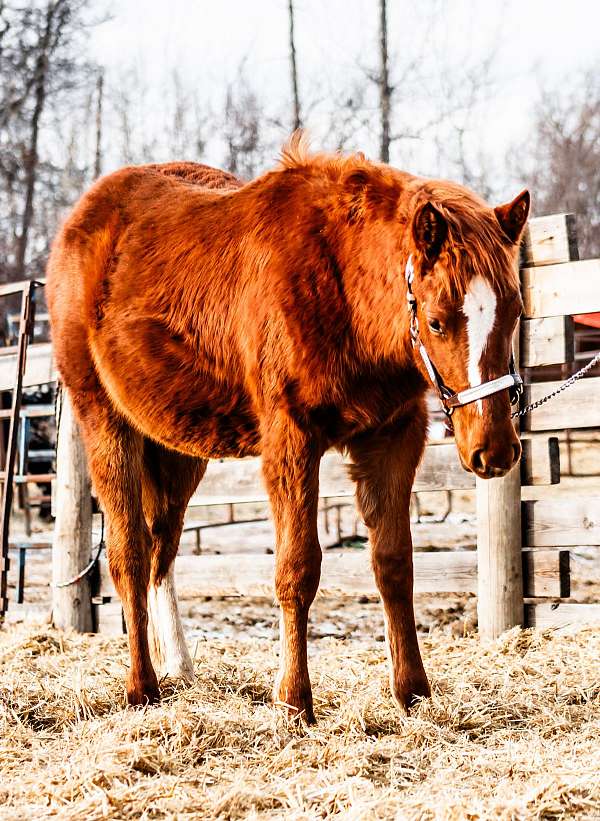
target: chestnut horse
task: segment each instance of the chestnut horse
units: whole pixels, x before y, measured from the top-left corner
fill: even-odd
[[[319,461],[328,448],[344,449],[351,457],[359,508],[369,530],[372,564],[385,610],[393,695],[403,707],[431,693],[418,648],[413,609],[413,577],[409,506],[411,486],[426,441],[428,372],[409,331],[418,320],[419,338],[444,383],[456,392],[505,375],[521,303],[516,268],[517,246],[529,209],[528,192],[495,209],[458,184],[420,178],[356,156],[311,154],[297,134],[282,152],[280,166],[246,185],[224,172],[189,163],[125,168],[100,180],[81,198],[56,239],[49,262],[47,290],[57,366],[82,431],[93,482],[108,520],[107,560],[126,615],[131,659],[126,691],[131,705],[159,699],[157,672],[190,680],[194,675],[178,614],[172,571],[186,507],[211,458],[260,456],[277,534],[275,588],[281,608],[281,664],[273,698],[310,722],[314,719],[307,659],[307,618],[319,584],[321,553],[317,533]],[[456,444],[465,467],[484,477],[506,474],[520,457],[520,445],[510,418],[509,391],[505,388],[454,410]],[[405,271],[410,267],[414,317],[407,312]]]

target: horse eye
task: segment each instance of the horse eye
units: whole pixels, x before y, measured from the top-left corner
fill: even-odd
[[[440,322],[436,319],[431,319],[428,324],[431,331],[435,334],[439,335],[443,335],[444,330]]]

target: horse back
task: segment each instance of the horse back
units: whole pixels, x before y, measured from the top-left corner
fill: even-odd
[[[153,234],[150,214],[158,201],[165,203],[164,210],[175,211],[175,204],[185,199],[185,193],[193,195],[205,192],[213,197],[217,192],[234,191],[242,186],[242,182],[229,173],[201,164],[186,162],[176,162],[123,168],[98,180],[79,200],[65,221],[52,246],[47,269],[47,295],[57,367],[66,384],[76,388],[90,382],[93,369],[89,344],[102,325],[106,307],[111,297],[110,288],[132,288],[131,297],[135,297],[135,284],[121,281],[124,274],[136,268],[124,261],[131,243],[131,235]],[[140,283],[141,290],[148,283]]]
[[[202,164],[190,162],[172,162],[163,164],[152,164],[145,166],[149,171],[153,171],[168,177],[178,178],[206,189],[220,189],[232,190],[242,187],[243,182],[230,173]]]

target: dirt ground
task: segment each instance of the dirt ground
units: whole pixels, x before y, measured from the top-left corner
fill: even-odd
[[[590,628],[567,634],[513,630],[494,642],[482,642],[476,634],[476,598],[468,595],[417,595],[414,608],[425,662],[434,695],[406,717],[394,706],[389,692],[381,606],[376,600],[317,598],[311,612],[309,651],[318,723],[315,729],[296,725],[270,704],[270,689],[277,662],[278,612],[272,600],[241,598],[184,598],[180,605],[187,638],[195,659],[197,679],[192,689],[181,689],[163,681],[160,706],[135,711],[125,706],[123,683],[128,661],[125,637],[63,635],[49,628],[50,572],[48,551],[30,551],[25,605],[9,609],[10,624],[0,632],[0,820],[11,821],[34,818],[87,819],[311,819],[396,819],[416,821],[600,819],[600,630]],[[473,493],[422,494],[412,530],[416,550],[470,549],[476,542]],[[203,552],[271,552],[274,539],[271,524],[264,522],[204,531]],[[575,547],[572,552],[573,600],[600,601],[600,549]],[[587,441],[575,447],[560,493],[599,492]],[[354,533],[354,513],[350,507],[342,514],[342,532]],[[194,537],[187,535],[180,551],[195,552]],[[321,535],[326,549],[338,538],[333,530]],[[208,514],[214,522],[224,513],[217,509]],[[39,525],[39,537],[49,537],[48,529]]]
[[[434,694],[406,716],[391,702],[384,645],[369,638],[314,638],[309,649],[318,725],[309,729],[290,721],[270,703],[270,689],[277,663],[275,642],[238,628],[235,640],[198,637],[195,643],[196,684],[185,691],[163,681],[161,705],[143,709],[125,708],[123,681],[128,659],[124,637],[66,635],[52,630],[12,627],[0,633],[0,820],[5,821],[54,818],[78,821],[146,819],[284,819],[288,821],[327,819],[426,821],[539,821],[600,819],[600,668],[600,632],[588,629],[571,636],[514,630],[492,643],[435,631],[422,639],[422,650]]]

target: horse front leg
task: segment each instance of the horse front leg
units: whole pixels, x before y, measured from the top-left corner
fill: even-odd
[[[318,473],[321,450],[311,438],[299,430],[293,421],[282,415],[270,427],[268,439],[263,448],[263,471],[269,495],[276,531],[275,592],[281,608],[280,625],[280,669],[275,681],[273,696],[275,703],[286,705],[292,715],[301,717],[308,723],[315,722],[307,657],[307,627],[309,610],[317,591],[320,577],[321,553],[317,532],[318,490]]]
[[[361,436],[352,442],[349,449],[354,463],[352,473],[357,485],[357,499],[360,511],[369,530],[372,562],[376,583],[383,601],[387,641],[390,659],[390,684],[393,696],[406,712],[417,698],[430,696],[430,689],[418,646],[413,605],[413,576],[412,543],[410,528],[410,497],[415,471],[423,451],[426,435],[425,416],[417,415],[414,419],[378,432]]]

